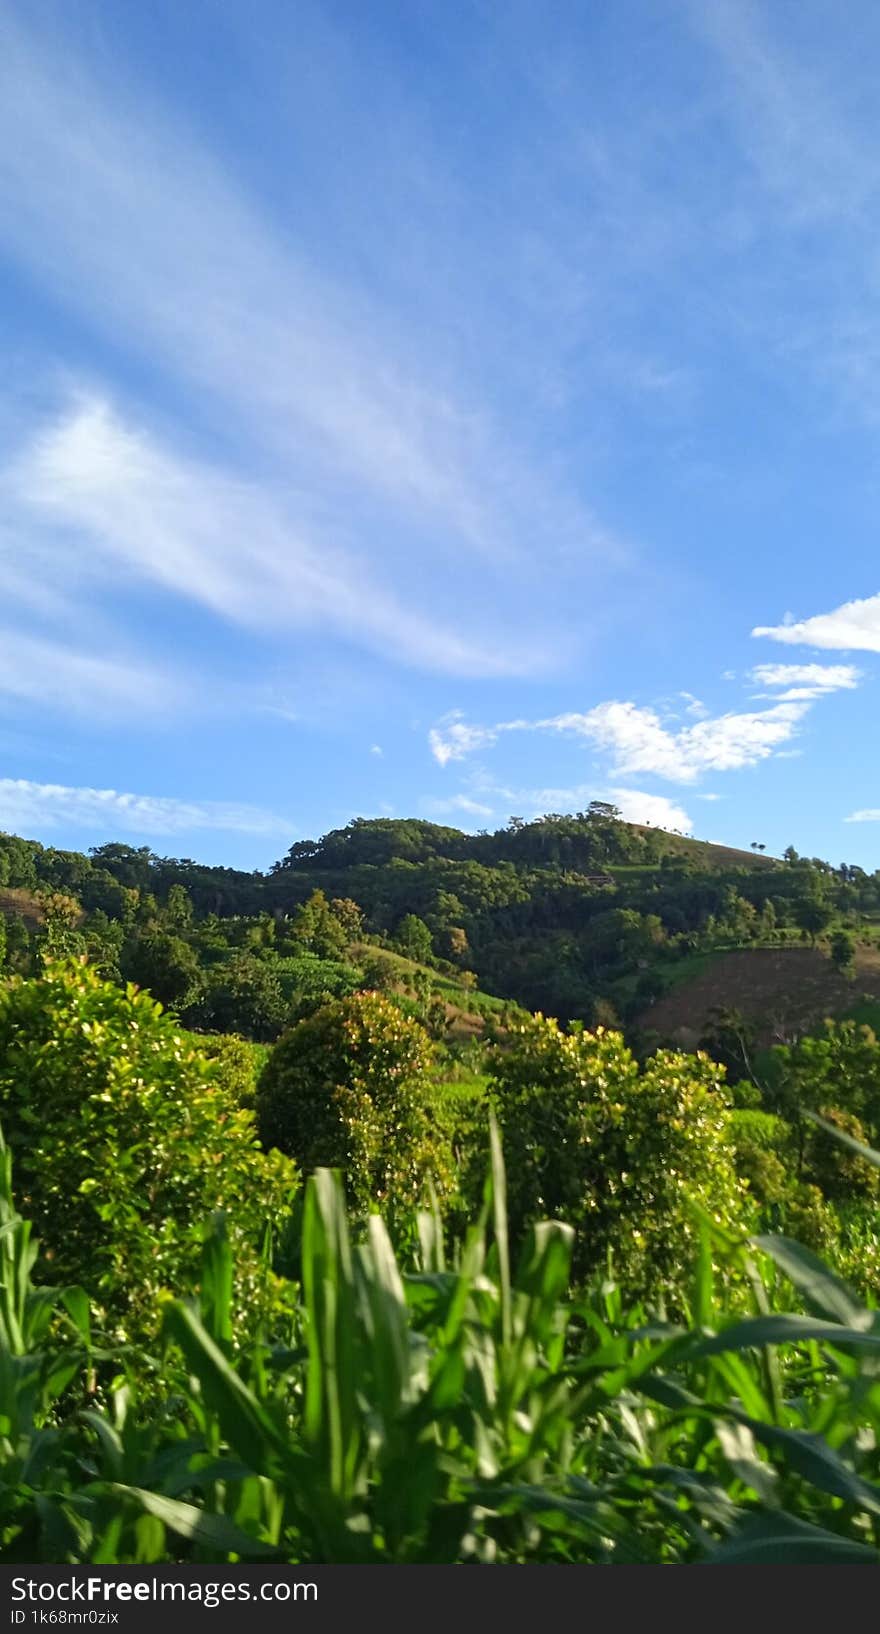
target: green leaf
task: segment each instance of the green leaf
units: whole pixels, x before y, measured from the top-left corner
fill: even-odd
[[[85,1344],[89,1346],[91,1337],[90,1305],[88,1296],[83,1288],[76,1286],[71,1286],[63,1290],[61,1294],[61,1301],[76,1329]]]
[[[864,1480],[850,1469],[822,1437],[812,1432],[788,1430],[749,1419],[745,1415],[733,1414],[739,1422],[748,1425],[757,1440],[769,1449],[782,1456],[788,1465],[817,1489],[841,1498],[859,1508],[880,1516],[880,1488]]]
[[[833,1320],[855,1327],[867,1327],[873,1317],[843,1280],[838,1277],[814,1254],[801,1244],[781,1235],[760,1235],[752,1239],[755,1246],[772,1259],[812,1305]]]
[[[491,1190],[495,1244],[498,1258],[502,1327],[502,1342],[506,1348],[511,1342],[511,1291],[506,1176],[500,1135],[495,1114],[491,1110],[489,1122],[491,1165]]]
[[[242,1531],[224,1515],[206,1512],[193,1505],[150,1492],[144,1489],[114,1482],[110,1490],[131,1499],[147,1514],[155,1518],[168,1528],[187,1540],[209,1549],[249,1556],[267,1556],[277,1552],[272,1546]]]
[[[387,1425],[397,1415],[408,1398],[410,1371],[410,1338],[407,1305],[402,1282],[392,1246],[383,1220],[376,1214],[368,1219],[368,1243],[358,1251],[358,1286],[361,1316],[372,1354],[372,1384]]]
[[[857,1140],[823,1118],[819,1114],[809,1110],[805,1110],[804,1115],[807,1119],[815,1124],[836,1141],[854,1152],[875,1168],[880,1168],[880,1153]]]
[[[778,1484],[778,1477],[774,1469],[758,1457],[753,1432],[746,1425],[718,1420],[715,1425],[715,1432],[723,1454],[734,1473],[748,1486],[752,1488],[760,1499],[771,1506],[775,1503]]]
[[[739,1351],[771,1344],[823,1341],[844,1348],[858,1348],[880,1353],[880,1335],[813,1318],[786,1313],[774,1313],[769,1315],[744,1319],[723,1329],[717,1334],[699,1340],[687,1350],[688,1358],[694,1359],[726,1351]]]
[[[777,1513],[752,1520],[735,1536],[715,1550],[704,1564],[777,1564],[880,1565],[880,1554],[867,1546],[781,1513]]]
[[[332,1493],[338,1498],[347,1498],[352,1493],[360,1443],[360,1429],[357,1404],[354,1340],[356,1323],[353,1269],[344,1196],[338,1176],[328,1169],[317,1169],[308,1182],[303,1219],[302,1253],[304,1299],[308,1320],[307,1335],[309,1355],[306,1389],[305,1424],[308,1441],[320,1451]]]
[[[218,1211],[213,1216],[203,1249],[201,1271],[200,1307],[202,1320],[208,1333],[221,1346],[231,1344],[232,1335],[233,1261],[227,1233],[225,1215]]]
[[[192,1310],[177,1302],[169,1308],[165,1321],[167,1330],[181,1347],[190,1370],[197,1379],[205,1401],[216,1413],[224,1435],[235,1452],[257,1473],[265,1473],[265,1466],[272,1452],[284,1456],[288,1449],[271,1419],[205,1330]]]

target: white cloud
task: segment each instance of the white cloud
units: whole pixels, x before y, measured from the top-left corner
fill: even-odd
[[[384,753],[382,747],[378,744],[373,743],[370,748],[370,754],[375,757],[382,758]]]
[[[828,613],[817,615],[808,619],[769,627],[757,627],[751,631],[754,637],[765,637],[788,645],[807,645],[818,649],[880,652],[880,593],[870,598],[848,602]]]
[[[678,830],[689,835],[693,828],[693,822],[685,810],[667,797],[624,788],[614,788],[610,791],[612,800],[619,808],[624,820],[637,824],[654,826],[667,830]]]
[[[60,825],[81,827],[110,836],[122,832],[146,836],[166,836],[197,831],[218,830],[250,835],[268,836],[290,833],[290,822],[272,813],[249,805],[220,802],[195,802],[95,788],[44,784],[24,780],[0,779],[0,828],[21,833],[50,831]]]
[[[880,821],[880,808],[868,808],[858,810],[844,819],[847,823]]]
[[[460,717],[460,712],[455,711],[444,717],[437,727],[431,728],[428,735],[431,752],[440,765],[444,766],[453,761],[461,760],[478,750],[491,746],[496,742],[498,732],[509,728],[502,726],[491,728],[467,725]]]
[[[753,667],[749,676],[755,683],[771,687],[807,686],[823,692],[857,687],[861,678],[861,672],[852,665],[791,664],[775,664],[767,663]]]
[[[495,783],[484,774],[477,781],[477,790],[495,801],[492,808],[477,802],[467,795],[457,795],[445,800],[434,800],[427,803],[434,813],[447,812],[457,809],[488,817],[502,805],[506,812],[532,818],[550,813],[569,813],[585,810],[593,799],[605,799],[618,806],[626,821],[690,833],[694,824],[683,808],[666,797],[622,787],[599,788],[591,784],[563,787],[509,788]]]
[[[778,702],[794,702],[811,701],[838,690],[853,690],[860,684],[862,673],[852,665],[833,665],[807,664],[801,665],[763,664],[755,667],[749,672],[753,682],[776,690],[754,695],[760,698],[774,697]]]
[[[734,770],[759,764],[792,738],[809,705],[804,702],[781,702],[766,710],[746,713],[730,713],[674,731],[665,726],[654,709],[630,702],[610,701],[584,713],[572,712],[533,722],[518,720],[490,726],[472,726],[456,718],[431,730],[429,738],[433,755],[443,765],[494,744],[502,733],[524,730],[570,734],[585,739],[611,756],[614,770],[617,774],[649,773],[673,782],[692,783],[706,770]]]
[[[685,713],[697,719],[701,719],[705,718],[711,713],[705,704],[691,693],[683,690],[679,695],[686,702]]]

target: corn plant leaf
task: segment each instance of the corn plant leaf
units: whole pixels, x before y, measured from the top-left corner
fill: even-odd
[[[236,1453],[255,1471],[262,1472],[272,1452],[284,1455],[285,1445],[273,1422],[257,1399],[234,1370],[190,1308],[181,1304],[174,1304],[169,1309],[165,1319],[168,1332],[180,1345],[192,1374],[197,1378],[204,1399],[216,1413],[225,1437]]]
[[[111,1490],[129,1499],[146,1513],[183,1538],[209,1549],[249,1556],[266,1556],[277,1553],[272,1546],[244,1532],[224,1515],[205,1511],[193,1505],[136,1487],[114,1482]]]
[[[816,1318],[805,1317],[787,1313],[774,1313],[770,1315],[744,1319],[723,1329],[718,1333],[698,1340],[687,1352],[689,1358],[694,1359],[726,1351],[739,1351],[771,1344],[806,1342],[812,1340],[829,1343],[845,1348],[857,1348],[880,1353],[880,1333],[872,1333]]]
[[[751,1520],[734,1536],[711,1553],[704,1564],[815,1564],[844,1565],[849,1564],[880,1565],[880,1554],[870,1547],[782,1513],[777,1512]]]
[[[838,1277],[814,1254],[801,1244],[781,1235],[759,1235],[752,1239],[753,1243],[774,1262],[812,1305],[830,1319],[854,1327],[867,1326],[872,1317],[844,1281]]]

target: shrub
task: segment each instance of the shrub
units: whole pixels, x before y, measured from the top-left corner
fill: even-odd
[[[364,1213],[382,1204],[396,1212],[422,1200],[430,1176],[442,1191],[447,1182],[445,1151],[433,1121],[432,1045],[424,1029],[384,995],[368,991],[329,1004],[290,1030],[277,1044],[260,1079],[257,1107],[261,1139],[294,1157],[304,1174],[322,1166],[342,1169],[351,1201]]]
[[[680,1286],[699,1230],[692,1205],[698,1202],[722,1227],[735,1223],[746,1199],[725,1138],[729,1113],[719,1070],[708,1058],[660,1051],[641,1069],[619,1034],[600,1030],[588,1034],[577,1023],[567,1032],[540,1015],[521,1022],[510,1034],[511,1049],[497,1054],[490,1093],[503,1128],[511,1217],[517,1229],[549,1213],[577,1228],[576,1267],[584,1275],[603,1267],[610,1251],[616,1275],[631,1291],[657,1294],[664,1287]]]
[[[346,997],[358,989],[362,979],[360,970],[354,966],[337,960],[324,959],[304,951],[297,956],[285,957],[277,960],[275,967],[288,1010],[288,1024],[305,1018],[331,1000]]]
[[[187,1038],[212,1064],[214,1078],[233,1099],[237,1106],[252,1109],[255,1104],[258,1079],[267,1059],[268,1047],[233,1034],[186,1034]]]
[[[288,1006],[281,988],[276,961],[264,960],[252,953],[240,951],[209,972],[205,994],[190,1016],[194,1021],[218,1032],[236,1032],[257,1041],[272,1041],[277,1038],[288,1018]]]
[[[836,1140],[824,1128],[812,1127],[807,1144],[807,1170],[809,1179],[818,1186],[827,1200],[836,1203],[845,1203],[852,1200],[875,1200],[878,1192],[878,1170],[872,1164]],[[853,1114],[830,1107],[819,1109],[825,1122],[864,1145],[867,1141],[863,1123]]]
[[[152,927],[143,934],[132,939],[124,951],[122,967],[125,978],[149,990],[153,997],[164,1004],[183,1011],[197,1002],[203,985],[203,977],[197,952],[182,937],[157,927]]]
[[[778,1225],[790,1236],[831,1260],[837,1260],[839,1247],[839,1224],[833,1209],[828,1204],[817,1186],[804,1182],[798,1182],[780,1207]]]
[[[781,1118],[759,1110],[735,1107],[729,1117],[729,1138],[733,1149],[735,1166],[739,1175],[748,1182],[751,1195],[762,1205],[778,1204],[795,1184],[797,1154],[793,1129]]]
[[[251,1113],[241,1109],[219,1073],[147,993],[106,983],[83,962],[51,965],[39,979],[14,978],[0,990],[0,1120],[14,1156],[22,1198],[44,1243],[53,1279],[81,1281],[112,1315],[141,1335],[159,1320],[157,1297],[171,1283],[186,1285],[198,1265],[202,1224],[214,1210],[225,1209],[245,1279],[254,1282],[264,1226],[281,1225],[294,1187],[294,1168],[278,1154],[267,1155],[258,1149]]]

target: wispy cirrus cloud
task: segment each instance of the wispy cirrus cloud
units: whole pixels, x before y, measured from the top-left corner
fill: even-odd
[[[858,31],[827,31],[818,52],[813,7],[800,7],[795,27],[776,10],[747,0],[690,1],[689,11],[697,34],[711,47],[726,94],[721,105],[736,135],[739,153],[748,165],[748,185],[738,189],[738,206],[748,240],[762,244],[764,309],[752,302],[746,318],[746,329],[785,370],[830,394],[852,419],[875,428],[880,420],[880,393],[877,388],[880,338],[875,270],[878,247],[875,201],[880,180],[880,158],[866,73],[877,49],[876,16],[866,7]],[[803,254],[806,233],[811,235],[809,258]],[[796,282],[801,298],[792,302],[791,291]]]
[[[41,560],[56,592],[65,584],[78,599],[109,581],[117,594],[146,583],[199,604],[229,621],[254,629],[280,632],[308,625],[329,628],[422,667],[464,674],[501,674],[522,668],[523,655],[471,639],[423,615],[380,586],[360,558],[341,549],[316,526],[298,525],[287,513],[281,499],[209,465],[171,451],[141,429],[124,421],[104,399],[86,395],[35,437],[0,479],[0,493],[15,514],[38,523],[40,531],[31,541],[33,561]],[[0,583],[5,560],[0,554]]]
[[[470,816],[489,818],[493,815],[493,807],[463,794],[459,794],[448,798],[427,798],[422,801],[423,809],[430,815],[448,815],[460,813]]]
[[[464,675],[527,674],[560,661],[570,639],[552,609],[551,577],[524,609],[518,591],[531,576],[534,538],[587,574],[619,565],[627,552],[594,515],[557,460],[531,449],[476,369],[450,369],[420,322],[403,320],[394,302],[326,267],[240,184],[219,152],[128,78],[116,78],[99,53],[66,52],[14,5],[0,23],[0,240],[9,256],[76,317],[161,375],[166,399],[184,400],[190,449],[194,421],[211,459],[167,452],[174,422],[157,435],[136,411],[117,416],[98,392],[34,435],[24,461],[33,513],[23,537],[35,558],[46,548],[37,525],[78,530],[130,576],[146,572],[168,589],[277,632],[310,616],[408,666]],[[453,566],[465,569],[492,594],[455,595]]]
[[[70,641],[25,633],[0,623],[0,710],[5,703],[24,703],[56,713],[73,714],[87,721],[131,723],[161,719],[182,702],[188,688],[184,678],[174,674],[170,669],[153,666],[129,655],[111,652],[98,654]]]
[[[724,66],[737,93],[733,108],[743,150],[778,211],[781,205],[789,222],[796,225],[842,218],[857,218],[872,198],[880,179],[877,150],[865,144],[851,122],[850,110],[836,98],[828,75],[816,70],[824,65],[800,60],[789,31],[774,30],[774,13],[747,0],[715,0],[707,7],[694,0],[689,9],[699,33],[711,44]]]
[[[122,831],[147,838],[216,830],[247,835],[268,837],[289,834],[292,824],[280,816],[251,805],[221,802],[202,802],[102,789],[51,784],[0,778],[0,827],[20,833],[42,833],[58,827],[79,827],[110,837]]]
[[[677,730],[667,727],[655,709],[630,702],[609,701],[585,712],[571,712],[540,720],[503,722],[491,727],[472,725],[456,717],[431,730],[430,743],[434,758],[442,765],[464,759],[479,750],[494,745],[502,734],[524,731],[560,734],[582,739],[610,756],[614,772],[621,775],[648,773],[673,782],[692,783],[705,771],[731,771],[759,764],[792,739],[809,706],[806,702],[782,702],[762,711],[723,714]]]

